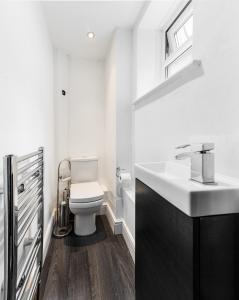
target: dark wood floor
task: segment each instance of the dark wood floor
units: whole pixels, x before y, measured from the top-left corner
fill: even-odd
[[[134,285],[135,281],[134,264],[131,257],[124,240],[121,235],[113,235],[105,216],[97,217],[97,226],[100,227],[102,232],[96,236],[96,241],[90,241],[90,245],[82,245],[87,243],[79,241],[70,237],[63,239],[52,239],[51,243],[44,266],[42,275],[41,296],[42,300],[118,300],[134,300],[135,296]]]

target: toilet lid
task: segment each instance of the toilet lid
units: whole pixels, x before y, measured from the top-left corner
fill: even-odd
[[[91,202],[99,200],[103,198],[104,193],[101,187],[98,182],[81,182],[83,183],[79,183],[71,184],[70,193],[70,201],[73,202]]]

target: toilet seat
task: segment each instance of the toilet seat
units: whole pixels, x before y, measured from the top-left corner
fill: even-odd
[[[71,211],[74,211],[74,209],[78,209],[76,210],[83,209],[89,209],[99,206],[103,203],[103,199],[102,198],[99,200],[88,202],[72,202],[70,203],[70,207]]]
[[[83,182],[79,183],[71,184],[70,193],[70,203],[83,203],[87,204],[90,202],[96,202],[102,199],[104,194],[103,190],[102,189],[98,182]],[[87,205],[86,205],[86,207],[92,207]],[[93,204],[96,205],[96,203]]]

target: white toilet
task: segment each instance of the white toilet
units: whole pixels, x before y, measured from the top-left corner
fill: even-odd
[[[70,195],[69,206],[71,211],[74,215],[74,230],[75,234],[80,236],[84,236],[92,234],[96,231],[96,225],[95,220],[96,214],[100,209],[103,202],[103,197],[104,193],[101,187],[97,181],[98,169],[98,157],[81,157],[71,159],[71,182]]]

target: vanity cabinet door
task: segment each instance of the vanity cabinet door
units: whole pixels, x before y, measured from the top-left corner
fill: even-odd
[[[136,300],[239,300],[239,214],[233,214],[192,218],[186,215],[163,198],[143,183],[138,180],[136,182]]]
[[[205,217],[200,218],[200,299],[205,300],[239,300],[239,214],[227,214],[229,215],[224,215]]]
[[[197,268],[192,267],[199,265],[193,261],[199,256],[194,249],[198,249],[194,244],[193,236],[198,227],[199,219],[193,219],[187,216],[143,183],[138,180],[136,182],[136,300],[194,300],[199,299],[194,295],[197,290],[197,275]]]

